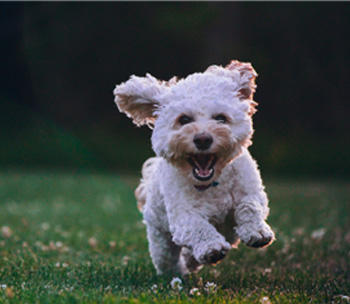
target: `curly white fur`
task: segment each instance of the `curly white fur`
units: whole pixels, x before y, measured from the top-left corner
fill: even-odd
[[[135,193],[140,210],[142,210],[147,227],[150,254],[158,273],[186,273],[196,271],[204,264],[214,264],[222,259],[232,247],[237,246],[239,240],[251,247],[261,247],[269,245],[274,239],[274,233],[265,221],[269,212],[268,201],[257,166],[247,150],[253,133],[252,120],[256,104],[252,99],[256,87],[255,82],[256,73],[250,64],[233,61],[226,67],[216,66],[209,67],[204,73],[195,73],[181,80],[160,81],[148,74],[144,77],[132,76],[127,82],[117,86],[114,91],[116,103],[120,111],[126,113],[138,125],[155,125],[152,137],[152,146],[157,156],[148,160],[143,167],[143,178]]]

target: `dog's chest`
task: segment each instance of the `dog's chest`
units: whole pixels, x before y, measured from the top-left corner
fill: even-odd
[[[193,206],[197,213],[201,214],[205,218],[214,224],[220,224],[224,222],[227,216],[230,211],[232,212],[233,207],[233,203],[232,196],[227,192],[221,191],[218,189],[210,189],[206,195],[201,195],[197,197]]]

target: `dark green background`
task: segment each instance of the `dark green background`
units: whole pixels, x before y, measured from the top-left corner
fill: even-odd
[[[257,79],[258,89],[254,99],[260,104],[255,119],[256,132],[251,150],[265,174],[326,176],[349,176],[350,162],[349,118],[350,110],[348,93],[349,71],[350,4],[346,2],[161,2],[62,2],[12,3],[0,2],[0,166],[4,168],[16,167],[109,170],[115,172],[139,170],[143,160],[152,154],[149,138],[151,133],[146,127],[138,129],[123,115],[117,111],[112,94],[115,85],[128,79],[131,74],[142,75],[148,72],[160,79],[168,79],[175,75],[182,77],[197,71],[202,71],[212,64],[226,65],[231,59],[251,62],[259,74]]]

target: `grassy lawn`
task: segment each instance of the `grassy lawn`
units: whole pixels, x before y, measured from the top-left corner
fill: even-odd
[[[238,250],[232,250],[228,258],[215,267],[207,267],[197,274],[182,279],[181,289],[171,289],[171,277],[157,277],[149,257],[144,227],[133,196],[133,188],[137,183],[137,177],[119,177],[106,174],[75,174],[48,172],[35,173],[20,171],[8,171],[0,173],[0,303],[218,303],[349,303],[350,292],[350,183],[345,181],[283,180],[265,180],[270,200],[271,213],[269,222],[276,232],[277,240],[270,248],[256,250],[240,245]]]

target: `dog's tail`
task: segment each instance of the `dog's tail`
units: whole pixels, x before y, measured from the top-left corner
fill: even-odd
[[[142,178],[141,178],[139,186],[136,188],[135,192],[135,196],[137,200],[137,204],[138,208],[142,213],[143,209],[143,208],[146,202],[146,197],[148,189],[148,185],[151,179],[157,164],[159,162],[160,158],[156,157],[151,157],[153,158],[150,158],[143,164],[142,169]]]

